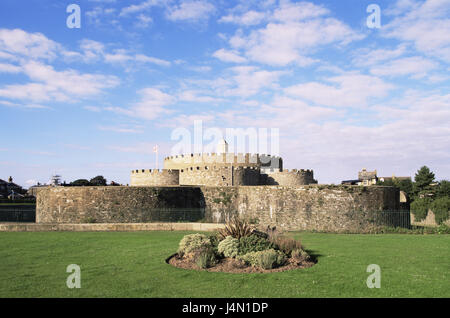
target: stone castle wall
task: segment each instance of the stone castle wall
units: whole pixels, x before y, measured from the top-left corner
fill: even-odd
[[[211,222],[223,222],[234,213],[238,213],[240,217],[249,220],[257,220],[262,227],[275,226],[287,230],[310,230],[338,232],[343,231],[362,232],[367,231],[377,225],[382,225],[379,213],[383,211],[392,211],[396,217],[401,216],[396,213],[399,209],[399,190],[392,187],[376,187],[308,185],[295,187],[268,186],[248,187],[218,188],[206,187],[202,189],[206,202],[206,219]]]
[[[399,192],[397,188],[374,186],[370,187],[309,185],[293,187],[271,186],[247,186],[231,187],[227,186],[171,187],[62,187],[44,189],[38,193],[36,218],[38,223],[86,223],[86,219],[100,223],[124,223],[149,222],[155,214],[162,209],[176,214],[178,210],[195,209],[203,211],[203,215],[192,221],[222,222],[232,215],[236,214],[245,219],[255,221],[262,227],[269,225],[288,230],[349,231],[359,232],[369,230],[379,224],[378,217],[382,211],[399,211]]]
[[[202,194],[199,188],[193,187],[141,187],[111,186],[109,187],[55,187],[43,189],[38,193],[36,205],[36,223],[43,223],[133,223],[150,222],[163,212],[169,211],[175,215],[179,211],[194,211],[202,208]]]
[[[206,166],[197,166],[180,170],[180,185],[219,186],[229,186],[252,185],[259,185],[260,179],[260,169],[255,167],[228,167]]]
[[[268,174],[265,184],[270,185],[292,186],[296,186],[312,184],[317,183],[314,179],[312,170],[299,170],[293,169],[293,171],[285,170],[279,172],[275,172]]]
[[[196,166],[180,169],[180,185],[192,185],[221,186],[232,186],[232,167],[203,166]]]
[[[189,154],[172,156],[164,158],[164,169],[184,169],[197,166],[206,166],[227,167],[232,165],[236,167],[270,167],[274,169],[282,169],[282,159],[279,157],[267,155],[250,154],[248,153],[245,154],[241,153],[236,154],[232,153],[223,154],[209,153],[204,153],[200,154]]]
[[[235,167],[237,168],[233,168],[233,186],[252,186],[259,185],[260,183],[260,178],[261,172],[259,168],[251,167]]]
[[[179,185],[179,170],[170,170],[144,169],[139,170],[132,170],[131,175],[131,186],[162,186]]]

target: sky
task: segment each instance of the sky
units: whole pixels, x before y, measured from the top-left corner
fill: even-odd
[[[17,184],[28,187],[38,182],[45,183],[57,172],[65,182],[102,175],[109,181],[129,184],[131,170],[155,168],[157,164],[153,147],[159,145],[158,162],[160,168],[164,157],[170,155],[178,141],[172,137],[177,130],[187,129],[193,133],[194,121],[202,120],[203,128],[279,129],[279,154],[284,158],[284,168],[312,169],[319,183],[339,183],[343,180],[354,179],[362,168],[377,170],[379,176],[413,176],[422,165],[429,166],[439,180],[450,178],[450,0],[400,0],[396,1],[358,0],[323,1],[253,0],[232,1],[188,0],[82,0],[58,1],[36,0],[1,0],[0,9],[0,180],[12,176]],[[76,11],[67,8],[74,3],[80,8],[80,24],[76,26]],[[371,3],[379,7],[380,28],[375,24],[377,11],[367,9]]]

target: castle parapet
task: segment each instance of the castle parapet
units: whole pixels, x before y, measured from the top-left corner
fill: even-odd
[[[179,185],[179,170],[165,169],[161,170],[155,169],[141,169],[139,170],[132,170],[131,175],[131,186],[170,186]]]
[[[262,155],[246,153],[240,153],[236,154],[232,153],[221,154],[213,153],[205,153],[201,154],[185,154],[166,157],[164,160],[164,169],[184,169],[196,165],[203,166],[207,165],[212,166],[212,165],[219,166],[229,166],[231,165],[235,167],[242,166],[263,167],[269,167],[275,169],[282,169],[282,159],[279,157],[267,155]]]
[[[300,170],[294,169],[290,171],[287,169],[271,173],[264,177],[265,184],[270,185],[293,186],[298,186],[303,185],[314,184],[318,182],[314,178],[313,174],[313,170],[306,170],[302,169]]]

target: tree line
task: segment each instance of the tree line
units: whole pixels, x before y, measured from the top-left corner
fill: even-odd
[[[78,179],[68,184],[64,184],[62,185],[69,186],[108,186],[107,181],[104,177],[99,175],[89,180],[85,179]],[[118,186],[121,185],[113,181],[111,181],[110,186]]]
[[[422,166],[416,173],[414,177],[414,182],[409,179],[391,179],[377,182],[378,185],[395,186],[406,193],[411,203],[410,207],[411,211],[414,215],[416,220],[420,221],[425,219],[429,210],[433,211],[437,225],[440,224],[447,220],[450,216],[449,212],[450,208],[450,182],[447,180],[435,181],[435,174],[426,166]]]

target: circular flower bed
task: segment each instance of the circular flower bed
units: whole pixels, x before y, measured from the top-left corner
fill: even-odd
[[[265,272],[276,272],[300,268],[305,268],[314,265],[314,261],[303,248],[300,242],[291,238],[271,233],[266,233],[252,230],[243,232],[225,231],[209,235],[201,234],[192,234],[184,236],[179,244],[178,252],[167,259],[167,263],[180,268],[188,269],[205,270],[213,272],[227,272],[242,273]]]

